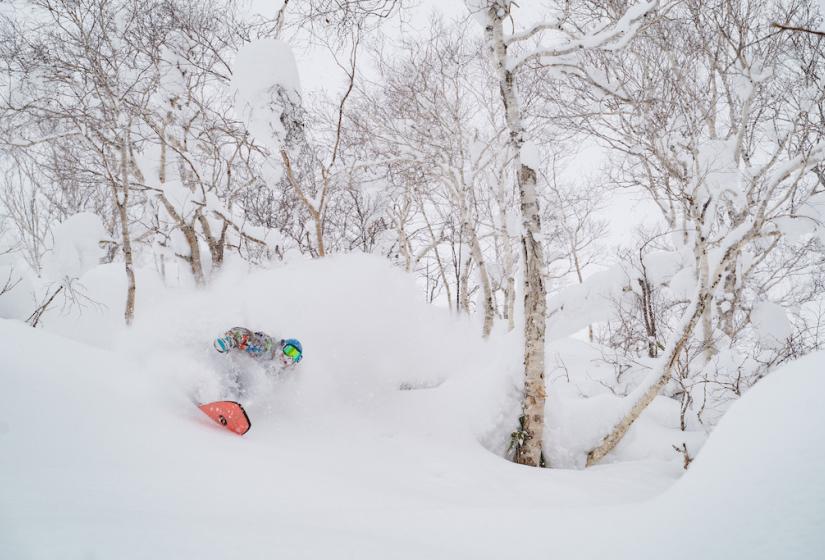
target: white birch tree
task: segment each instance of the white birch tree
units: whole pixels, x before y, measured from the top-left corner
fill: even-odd
[[[467,0],[468,9],[484,22],[486,44],[496,73],[514,160],[523,225],[522,235],[524,290],[524,395],[519,429],[513,434],[516,462],[531,466],[544,465],[542,453],[545,397],[544,368],[546,312],[545,259],[544,255],[537,183],[538,164],[535,146],[529,142],[518,89],[519,73],[536,64],[572,74],[588,74],[581,55],[590,50],[605,49],[616,50],[627,44],[638,29],[658,5],[657,1],[642,3],[630,8],[619,20],[599,21],[596,31],[584,33],[568,19],[569,13],[560,8],[558,19],[538,24],[523,32],[505,35],[504,22],[510,18],[514,3],[510,0]],[[552,30],[553,37],[544,44],[528,48],[524,47],[534,38]]]

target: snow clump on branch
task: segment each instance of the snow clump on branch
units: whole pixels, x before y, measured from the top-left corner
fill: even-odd
[[[274,152],[292,144],[295,138],[303,135],[303,118],[301,108],[301,90],[297,66],[291,48],[282,41],[274,39],[259,39],[245,45],[238,51],[233,67],[231,91],[235,92],[235,111],[253,137]]]

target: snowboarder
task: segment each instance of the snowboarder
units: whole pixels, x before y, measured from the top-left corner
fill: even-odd
[[[252,331],[243,327],[234,327],[213,341],[213,346],[220,354],[226,354],[233,350],[239,355],[243,355],[264,362],[264,371],[273,372],[269,364],[274,364],[276,371],[294,367],[302,358],[302,345],[297,339],[276,339],[262,332]],[[234,362],[223,375],[222,390],[223,395],[220,400],[200,404],[201,400],[197,398],[192,398],[200,409],[216,422],[239,435],[245,434],[251,428],[251,423],[244,407],[238,400],[243,399],[248,403],[250,383],[254,388],[254,372],[258,368],[248,368]]]
[[[214,347],[219,353],[227,353],[234,349],[245,353],[250,357],[261,360],[278,360],[282,368],[290,368],[302,360],[302,344],[296,339],[276,339],[262,332],[255,332],[243,327],[234,327],[215,340]]]

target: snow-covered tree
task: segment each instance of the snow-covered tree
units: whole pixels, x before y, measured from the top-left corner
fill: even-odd
[[[816,171],[825,157],[823,115],[822,54],[815,42],[769,31],[771,20],[814,17],[809,4],[801,3],[788,13],[780,3],[758,8],[750,3],[734,0],[717,2],[691,2],[672,7],[620,55],[601,53],[592,57],[602,71],[581,76],[573,118],[585,111],[599,116],[586,120],[592,133],[604,139],[610,147],[625,154],[624,180],[640,183],[660,209],[690,283],[683,308],[654,371],[629,399],[627,412],[589,457],[589,464],[597,462],[614,447],[640,413],[664,387],[694,336],[698,334],[702,360],[690,365],[695,370],[711,362],[745,325],[758,326],[750,309],[783,289],[759,272],[763,264],[779,256],[787,273],[801,246],[793,239],[817,234],[822,219]]]
[[[536,145],[528,141],[518,88],[519,74],[533,64],[551,68],[574,75],[590,75],[582,55],[593,50],[617,50],[626,45],[657,5],[656,1],[638,4],[616,19],[595,17],[586,24],[591,31],[581,32],[582,27],[564,6],[557,7],[548,20],[519,33],[505,34],[505,21],[511,17],[513,3],[509,0],[467,0],[468,9],[484,24],[486,46],[496,73],[514,160],[523,225],[522,234],[524,287],[524,360],[525,384],[523,408],[519,429],[515,435],[517,462],[532,466],[543,465],[542,450],[545,396],[544,367],[546,314],[545,258],[541,240],[542,234],[537,181],[539,163]],[[536,46],[527,46],[533,38],[544,34],[551,35]]]

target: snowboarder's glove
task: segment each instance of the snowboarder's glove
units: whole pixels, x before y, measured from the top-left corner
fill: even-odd
[[[232,338],[226,337],[220,337],[214,340],[213,345],[217,351],[221,353],[225,353],[229,351],[234,346]]]

